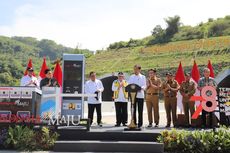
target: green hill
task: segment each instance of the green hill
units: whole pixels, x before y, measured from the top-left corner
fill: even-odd
[[[133,65],[138,64],[142,65],[144,72],[150,68],[155,68],[159,70],[159,75],[163,76],[166,71],[170,71],[175,72],[179,62],[181,61],[185,69],[186,70],[190,71],[194,58],[201,68],[207,64],[208,58],[212,61],[216,74],[225,69],[230,67],[230,36],[225,36],[223,37],[216,37],[204,39],[198,39],[183,41],[172,42],[164,44],[148,46],[149,47],[132,47],[98,52],[94,56],[91,51],[68,48],[63,47],[59,50],[56,43],[50,46],[50,54],[48,51],[46,55],[49,67],[53,68],[52,61],[61,56],[63,52],[70,53],[82,53],[86,55],[86,71],[87,75],[91,71],[96,71],[99,76],[110,73],[120,71],[131,73]],[[42,59],[46,51],[40,47],[33,45],[28,42],[19,41],[14,38],[5,37],[1,36],[0,39],[0,85],[11,85],[9,86],[19,85],[19,81],[22,76],[27,64],[29,58],[33,59],[33,65],[35,69],[35,73],[38,74],[42,63]],[[36,43],[41,42],[34,39]],[[52,48],[56,46],[57,50]]]
[[[208,22],[204,23],[202,22],[195,26],[185,25],[180,21],[180,16],[175,15],[177,16],[171,17],[169,17],[164,19],[166,26],[165,30],[160,25],[156,25],[151,32],[152,35],[146,37],[142,39],[132,39],[132,38],[128,41],[127,42],[123,41],[113,43],[109,45],[108,49],[116,49],[132,47],[143,46],[148,46],[158,44],[162,44],[170,42],[174,42],[179,41],[197,39],[204,39],[213,37],[228,36],[230,35],[230,15],[228,15],[223,18],[219,18],[215,19],[211,18],[208,19]]]
[[[157,68],[162,76],[165,71],[171,71],[175,72],[180,60],[185,69],[189,70],[193,64],[194,59],[196,60],[197,64],[202,66],[206,66],[209,58],[211,60],[215,68],[216,74],[222,70],[230,66],[230,36],[226,36],[222,37],[216,37],[204,39],[198,39],[183,41],[172,42],[164,44],[159,45],[155,45],[146,47],[123,48],[116,50],[102,51],[91,57],[87,59],[87,63],[86,72],[93,70],[97,71],[100,75],[120,71],[131,73],[132,69],[135,64],[140,64],[145,71],[151,68]]]
[[[41,40],[40,41],[35,38],[29,37],[13,37],[11,38],[3,36],[0,36],[0,86],[10,85],[9,86],[19,85],[20,78],[23,76],[23,72],[24,72],[27,65],[28,59],[32,58],[34,68],[37,75],[39,74],[41,65],[43,60],[44,55],[47,59],[47,63],[50,68],[53,68],[52,62],[57,58],[61,58],[63,53],[74,53],[79,54],[77,53],[85,54],[86,58],[94,54],[90,51],[86,49],[69,48],[55,43],[54,41],[45,39]]]

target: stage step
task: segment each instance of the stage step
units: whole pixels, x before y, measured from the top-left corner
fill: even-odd
[[[59,140],[62,141],[62,140],[69,141],[69,140],[72,141],[77,140],[75,141],[86,140],[92,141],[90,140],[107,141],[136,141],[151,142],[155,142],[160,134],[161,133],[154,133],[142,131],[135,132],[137,131],[130,132],[128,131],[99,131],[83,131],[71,129],[59,129],[58,132],[60,136],[59,135]]]
[[[144,142],[134,141],[136,142],[130,141],[58,141],[55,143],[54,150],[56,152],[131,152],[146,153],[150,152],[159,153],[163,153],[163,144],[158,143],[154,142]]]

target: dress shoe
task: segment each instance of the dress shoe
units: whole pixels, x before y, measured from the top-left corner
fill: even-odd
[[[164,127],[169,128],[170,126],[170,124],[168,124]]]
[[[120,127],[120,124],[116,124],[115,127]]]
[[[152,123],[148,123],[150,124],[146,127],[150,127],[148,128],[152,127]]]

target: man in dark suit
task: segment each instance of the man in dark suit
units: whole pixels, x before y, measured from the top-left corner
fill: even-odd
[[[53,74],[51,70],[50,69],[46,69],[45,72],[46,77],[45,78],[41,80],[40,85],[40,89],[42,89],[42,87],[59,87],[59,85],[57,81],[53,76]]]

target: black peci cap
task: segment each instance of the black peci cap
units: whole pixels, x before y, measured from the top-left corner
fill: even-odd
[[[124,75],[123,72],[118,72],[118,75],[123,76]]]
[[[174,75],[170,72],[168,72],[167,71],[166,76],[172,76]]]
[[[34,71],[32,67],[27,67],[27,71]]]
[[[46,74],[48,74],[48,72],[52,71],[49,69],[47,69],[43,72]]]
[[[153,71],[155,73],[158,71],[155,69],[149,69],[148,72],[151,71]]]

